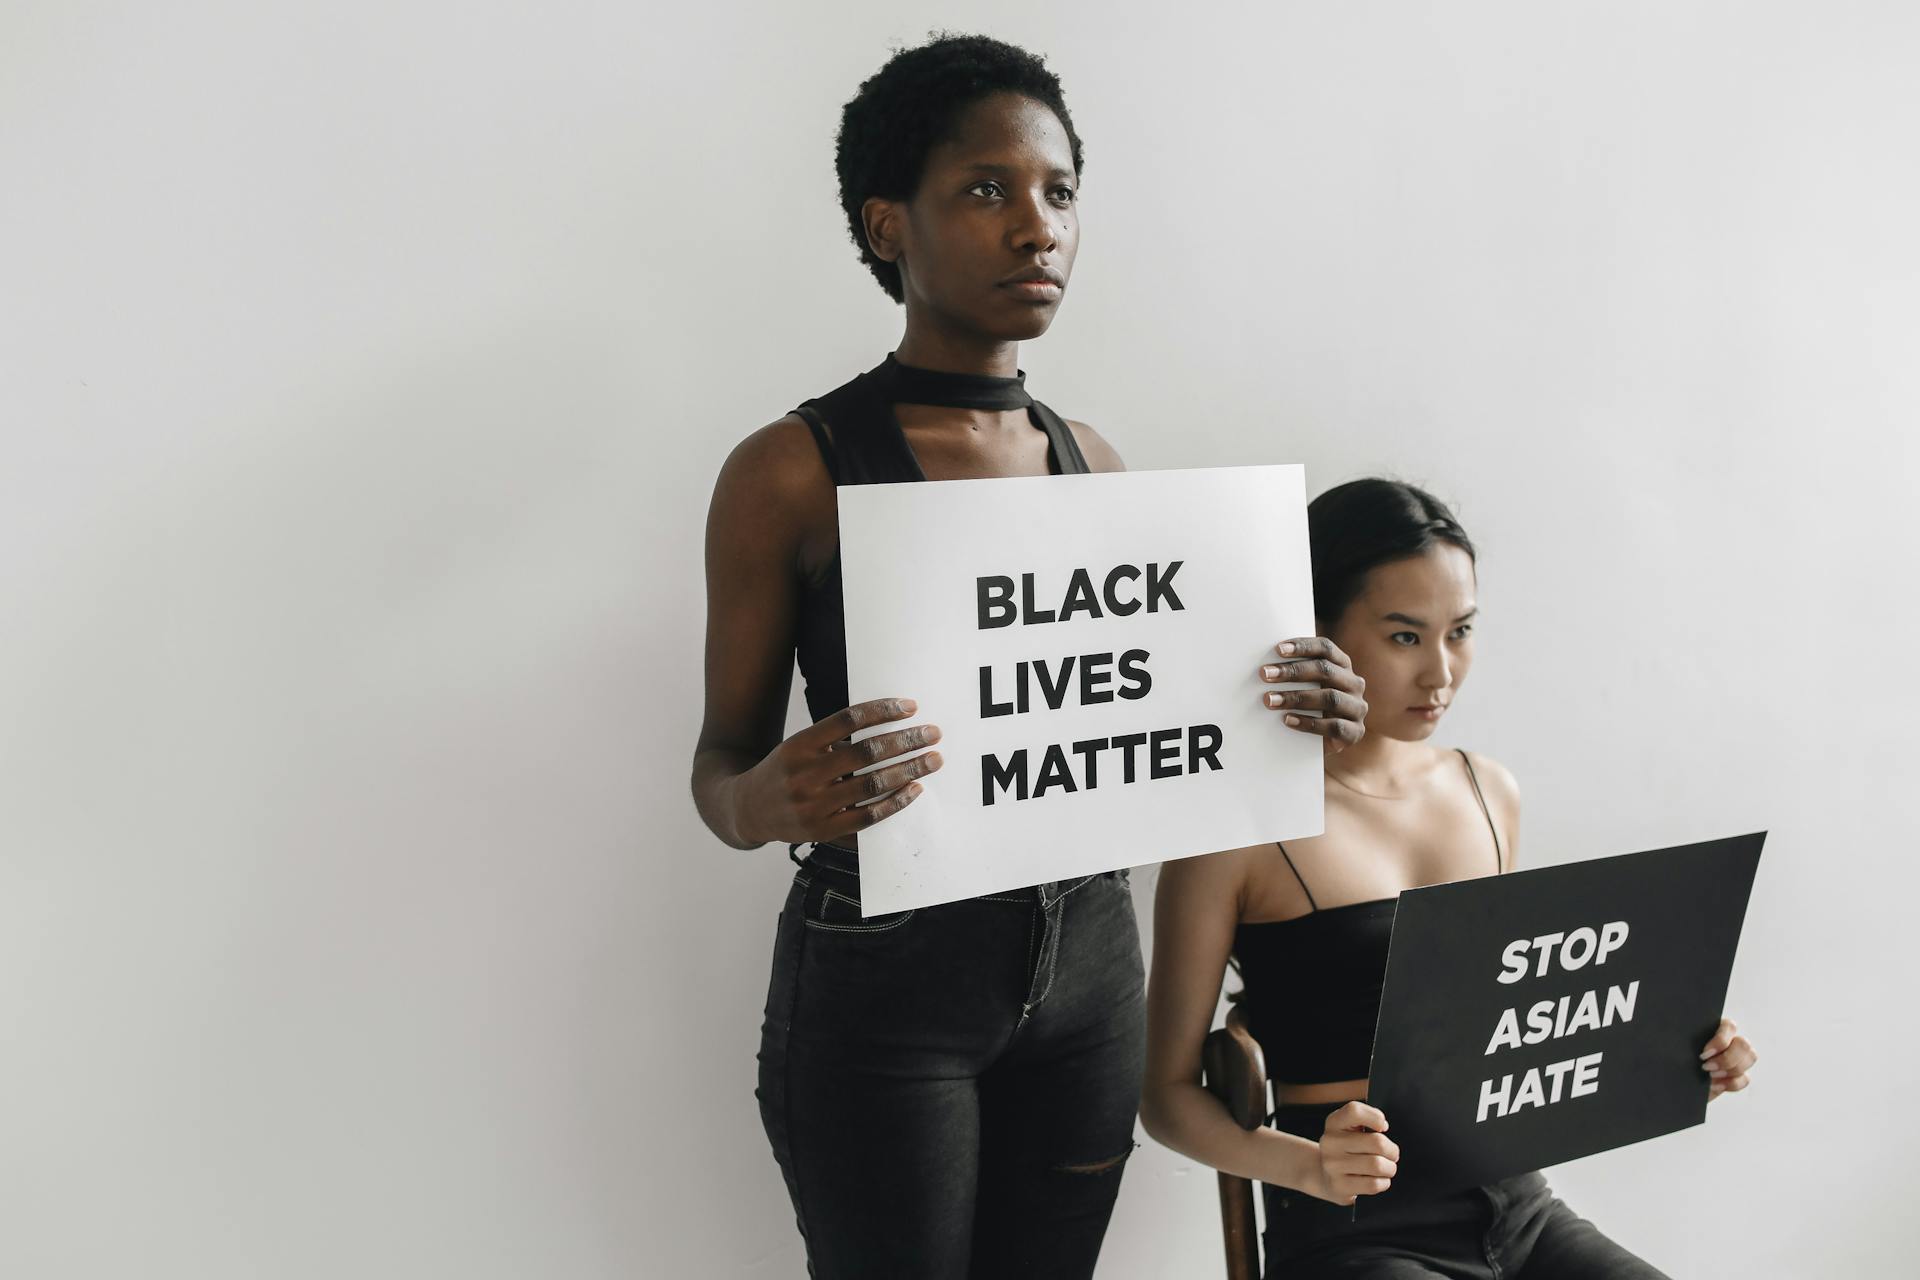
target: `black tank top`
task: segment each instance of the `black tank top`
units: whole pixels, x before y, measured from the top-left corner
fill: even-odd
[[[1084,474],[1090,470],[1068,426],[1056,413],[1027,394],[1023,372],[1012,378],[938,372],[900,364],[890,353],[882,364],[821,397],[808,400],[794,411],[807,423],[835,486],[926,480],[892,408],[899,403],[990,410],[1026,409],[1034,426],[1048,435],[1050,474]],[[815,722],[849,705],[840,556],[837,546],[830,564],[805,585],[796,622],[796,648],[810,716]]]
[[[1249,1029],[1262,1048],[1269,1078],[1276,1083],[1310,1084],[1367,1078],[1397,900],[1388,898],[1320,909],[1284,847],[1276,843],[1307,897],[1311,912],[1288,920],[1238,924],[1232,951],[1244,985],[1241,1001],[1247,1011]],[[1459,751],[1494,840],[1497,872],[1504,870],[1504,858],[1497,832],[1467,753]]]

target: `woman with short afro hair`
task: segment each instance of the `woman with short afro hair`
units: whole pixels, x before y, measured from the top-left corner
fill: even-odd
[[[774,840],[806,850],[779,919],[761,1041],[758,1100],[816,1277],[1091,1276],[1133,1139],[1144,1052],[1143,972],[1135,915],[1124,870],[876,917],[861,914],[857,832],[910,805],[941,766],[938,726],[915,722],[910,693],[848,705],[835,492],[843,484],[1121,471],[1120,456],[1088,425],[1064,420],[1026,391],[1018,344],[1046,333],[1065,295],[1077,247],[1082,147],[1056,78],[1037,55],[983,36],[945,36],[893,56],[844,107],[836,157],[842,203],[859,257],[906,314],[902,341],[879,365],[748,436],[723,465],[709,512],[705,715],[693,762],[693,792],[704,821],[727,845],[748,850]],[[1300,658],[1327,658],[1333,674],[1308,704],[1325,714],[1289,720],[1336,748],[1359,737],[1364,707],[1344,658],[1320,640],[1300,639]],[[784,716],[796,656],[813,725],[787,736]],[[878,724],[894,726],[854,744],[849,735]]]

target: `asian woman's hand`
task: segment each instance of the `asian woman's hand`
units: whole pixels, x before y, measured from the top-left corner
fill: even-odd
[[[1723,1017],[1716,1032],[1701,1052],[1702,1068],[1708,1072],[1711,1079],[1709,1102],[1726,1092],[1739,1092],[1751,1083],[1747,1074],[1757,1061],[1757,1055],[1745,1037],[1737,1033],[1737,1026],[1732,1020]]]
[[[850,706],[794,733],[734,780],[733,809],[741,835],[758,845],[774,839],[788,844],[827,840],[855,833],[900,811],[922,792],[917,779],[937,771],[943,763],[939,753],[933,751],[863,774],[854,772],[936,743],[941,735],[937,725],[918,725],[850,742],[850,735],[866,727],[906,719],[917,709],[912,699],[875,699]]]
[[[1280,661],[1262,665],[1259,678],[1268,683],[1314,682],[1318,688],[1266,692],[1263,701],[1269,709],[1286,711],[1285,723],[1295,730],[1322,736],[1325,754],[1335,754],[1364,738],[1367,705],[1363,697],[1366,681],[1353,670],[1350,658],[1326,637],[1304,637],[1281,642],[1274,647]],[[1319,715],[1300,715],[1299,711],[1316,711]]]
[[[1384,1135],[1388,1121],[1381,1111],[1363,1102],[1351,1101],[1329,1115],[1319,1144],[1320,1166],[1316,1185],[1304,1189],[1315,1196],[1342,1205],[1352,1205],[1359,1196],[1377,1194],[1388,1189],[1397,1167],[1399,1147]]]

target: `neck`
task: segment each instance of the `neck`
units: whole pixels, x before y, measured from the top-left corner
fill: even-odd
[[[1359,742],[1327,760],[1326,769],[1366,792],[1388,793],[1407,784],[1430,759],[1430,749],[1423,743],[1393,739],[1383,734],[1369,733]]]
[[[929,370],[1012,378],[1018,371],[1019,343],[1013,341],[940,333],[910,317],[906,332],[893,355],[903,364]]]

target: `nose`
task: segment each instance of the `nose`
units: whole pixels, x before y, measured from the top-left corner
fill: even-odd
[[[1043,192],[1029,192],[1026,198],[1017,202],[1017,213],[1010,227],[1012,246],[1016,252],[1024,256],[1048,254],[1058,247],[1062,228],[1056,220],[1060,212],[1045,199]]]
[[[1421,671],[1418,684],[1425,690],[1443,690],[1451,685],[1451,661],[1444,645],[1427,646],[1428,657]]]

